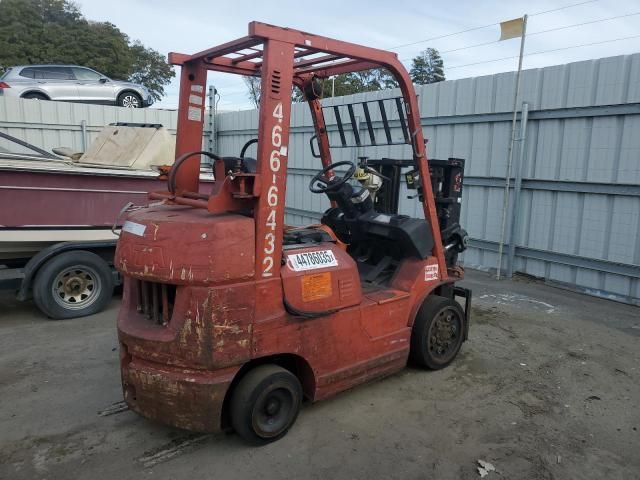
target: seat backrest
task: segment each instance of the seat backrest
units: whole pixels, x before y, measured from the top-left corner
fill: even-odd
[[[374,242],[378,240],[393,242],[395,250],[402,256],[412,256],[423,259],[431,255],[434,243],[429,224],[426,220],[403,215],[385,214],[371,212],[361,216],[357,221],[358,240],[368,240]]]

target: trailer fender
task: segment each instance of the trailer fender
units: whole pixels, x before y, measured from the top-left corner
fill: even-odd
[[[50,259],[63,252],[74,250],[81,250],[90,251],[99,255],[106,259],[108,259],[111,264],[117,240],[106,240],[100,241],[72,242],[74,241],[56,243],[47,247],[40,251],[29,260],[24,268],[24,277],[17,294],[17,300],[24,301],[28,299],[30,290],[36,275],[41,266]],[[121,284],[119,274],[114,269],[114,281],[115,285]],[[109,253],[110,249],[113,252]]]

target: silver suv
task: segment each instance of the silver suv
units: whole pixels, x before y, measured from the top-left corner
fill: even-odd
[[[129,82],[112,80],[100,73],[86,67],[70,65],[30,65],[10,67],[0,78],[0,96],[65,101],[114,105],[131,108],[141,108],[153,104],[153,98],[144,86]]]

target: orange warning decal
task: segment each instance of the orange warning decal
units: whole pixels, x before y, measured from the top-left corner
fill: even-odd
[[[303,276],[301,279],[302,291],[302,298],[303,302],[313,301],[329,297],[332,295],[332,284],[331,271],[317,274]]]

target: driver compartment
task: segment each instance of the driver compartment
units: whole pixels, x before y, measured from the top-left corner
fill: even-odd
[[[330,181],[325,194],[338,206],[327,209],[322,217],[321,223],[329,227],[347,246],[347,250],[357,263],[363,284],[389,285],[402,260],[412,258],[423,260],[429,257],[434,246],[434,241],[428,220],[398,214],[401,181],[403,176],[408,189],[417,191],[411,198],[423,196],[422,185],[416,169],[403,173],[403,169],[413,166],[412,160],[387,158],[375,159],[360,157],[359,167],[361,173],[358,177],[360,185],[344,184],[332,190]],[[442,230],[448,268],[454,266],[457,260],[457,254],[465,249],[467,234],[459,225],[464,159],[450,158],[446,160],[430,160],[431,183],[436,204],[440,230]],[[367,177],[362,175],[363,171],[384,177],[382,185],[367,191]]]

